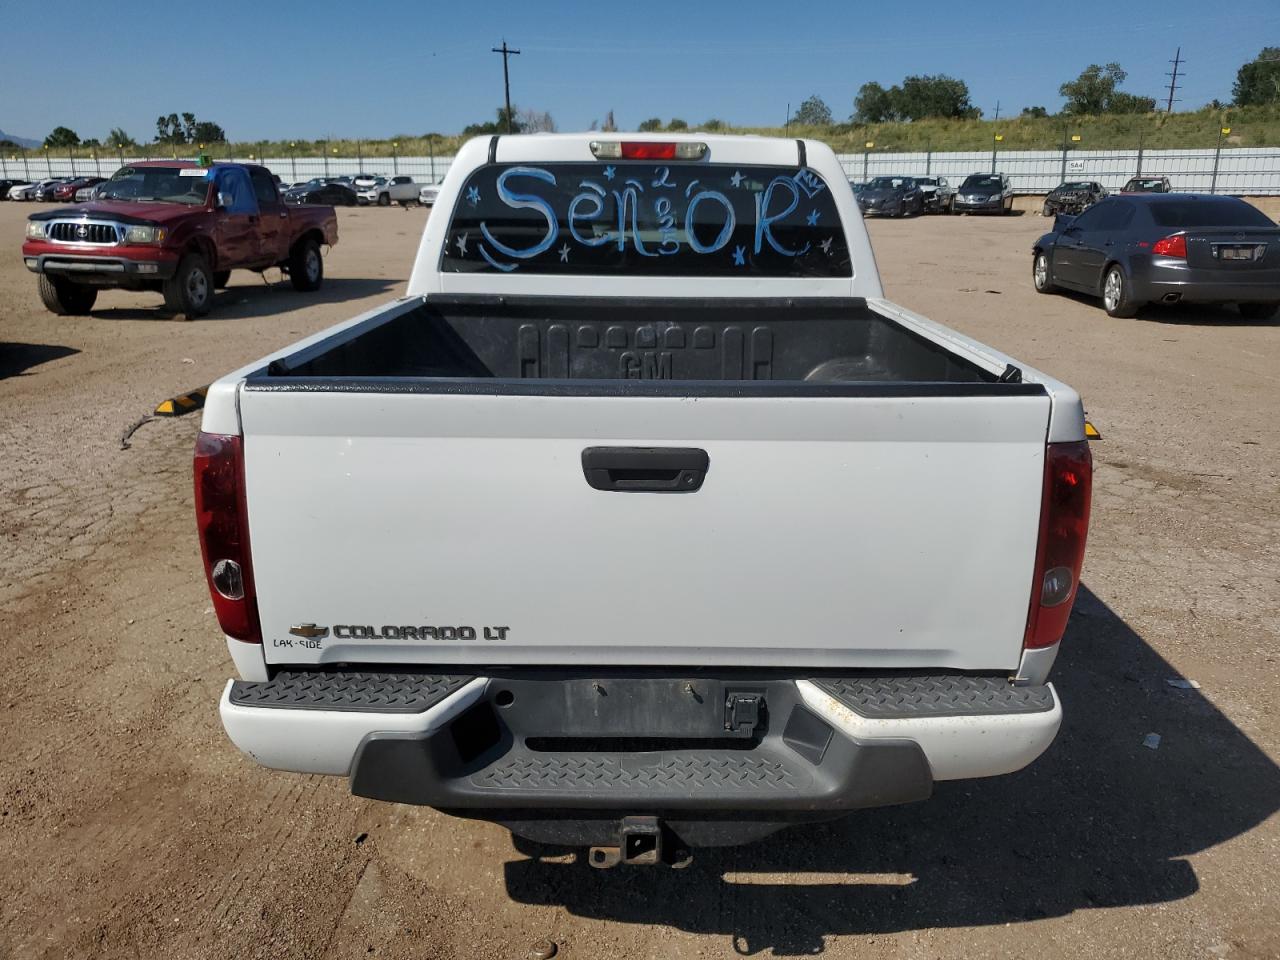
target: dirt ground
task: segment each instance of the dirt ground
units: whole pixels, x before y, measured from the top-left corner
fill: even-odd
[[[425,213],[367,209],[340,212],[342,241],[327,259],[328,282],[317,296],[237,273],[209,319],[187,324],[160,319],[157,295],[105,293],[92,317],[64,319],[45,314],[16,251],[28,205],[0,203],[0,231],[10,250],[0,261],[0,631],[9,664],[0,715],[0,958],[524,958],[536,940],[551,938],[566,958],[686,958],[743,955],[883,958],[1280,957],[1280,711],[1280,455],[1280,324],[1241,321],[1231,310],[1171,309],[1120,322],[1084,298],[1036,296],[1029,281],[1029,245],[1045,224],[1035,216],[873,222],[871,228],[888,295],[1072,383],[1102,432],[1085,585],[1054,674],[1067,714],[1058,742],[1030,769],[1009,777],[940,786],[931,801],[781,833],[751,847],[701,853],[687,871],[595,871],[572,859],[532,860],[500,828],[351,797],[343,780],[271,773],[240,755],[222,734],[215,705],[232,667],[211,613],[194,533],[189,475],[197,416],[146,423],[121,450],[120,433],[159,401],[402,292]]]

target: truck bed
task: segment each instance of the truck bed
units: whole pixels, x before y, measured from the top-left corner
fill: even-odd
[[[402,302],[275,361],[244,379],[241,395],[251,536],[268,663],[705,662],[876,667],[1014,669],[1020,658],[1034,563],[1049,399],[1042,386],[1000,376],[855,299],[626,300],[466,295]],[[300,622],[328,625],[330,636],[306,646],[288,635]],[[626,494],[646,480],[680,487],[673,497]]]
[[[510,297],[455,295],[426,298],[418,307],[372,320],[268,367],[267,378],[315,379],[408,378],[506,380],[607,380],[857,382],[935,384],[991,384],[999,377],[868,308],[864,300],[827,298],[799,299],[630,300],[576,297]]]

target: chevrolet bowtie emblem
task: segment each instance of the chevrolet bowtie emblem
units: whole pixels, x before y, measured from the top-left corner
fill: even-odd
[[[327,637],[329,633],[329,627],[320,627],[313,623],[304,623],[290,627],[288,632],[295,636],[311,639]]]

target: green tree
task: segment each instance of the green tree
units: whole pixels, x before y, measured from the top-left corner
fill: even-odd
[[[1092,63],[1075,80],[1062,83],[1059,92],[1066,100],[1063,112],[1080,115],[1096,115],[1114,113],[1137,113],[1150,112],[1156,106],[1153,98],[1121,92],[1117,88],[1126,80],[1127,74],[1118,63],[1112,62],[1102,66]]]
[[[1263,105],[1280,103],[1280,47],[1265,47],[1255,60],[1240,67],[1233,88],[1233,97],[1236,106]]]
[[[1022,109],[1020,116],[1034,118],[1044,118],[1048,117],[1048,112],[1046,108],[1042,106],[1029,106]]]
[[[808,125],[830,125],[833,121],[832,113],[829,107],[817,94],[811,96],[801,103],[792,118],[795,123]]]
[[[503,134],[508,133],[507,112],[505,107],[501,106],[496,109],[496,121],[491,121],[471,124],[465,127],[461,133],[465,136],[475,136],[480,135]],[[511,132],[518,133],[522,130],[517,115],[518,108],[513,105],[510,127]]]
[[[1155,98],[1117,91],[1112,96],[1108,104],[1107,112],[1111,114],[1139,114],[1153,112],[1156,106]]]
[[[639,132],[652,132],[661,130],[663,125],[661,119],[656,117],[652,117],[644,120],[638,125]]]
[[[64,126],[58,126],[44,139],[44,146],[50,148],[74,147],[80,144],[80,138],[74,131]]]
[[[191,142],[200,143],[218,143],[227,141],[227,135],[221,126],[212,122],[200,121],[193,123],[191,131]]]
[[[967,85],[961,80],[944,75],[906,76],[901,87],[892,88],[891,97],[895,100],[896,112],[901,118],[912,121],[931,117],[948,118],[975,118],[980,114],[971,104]]]
[[[726,129],[726,123],[718,118],[710,118],[701,125],[701,129],[710,132],[717,132]]]
[[[156,125],[157,132],[156,141],[164,143],[178,143],[183,142],[182,128],[177,113],[172,113],[168,115],[162,115],[157,118]]]
[[[121,128],[114,128],[107,134],[106,143],[113,145],[119,145],[120,147],[131,148],[137,146],[136,142],[130,135]]]
[[[914,75],[905,77],[902,84],[886,89],[876,82],[865,83],[860,89],[855,101],[854,121],[862,123],[873,123],[930,118],[977,118],[981,113],[971,104],[968,88],[964,81],[945,75]]]
[[[689,126],[685,120],[678,118],[672,118],[667,125],[667,130],[672,131],[684,131],[688,130]]]
[[[871,81],[862,85],[855,99],[854,121],[862,123],[877,123],[898,120],[891,92],[878,83]]]

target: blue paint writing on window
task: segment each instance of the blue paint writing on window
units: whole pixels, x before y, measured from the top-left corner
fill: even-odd
[[[850,277],[851,261],[836,205],[827,183],[813,170],[779,167],[732,167],[703,163],[657,165],[641,162],[623,162],[603,167],[588,163],[490,164],[473,172],[461,191],[463,199],[452,214],[441,256],[442,271],[598,275]]]

